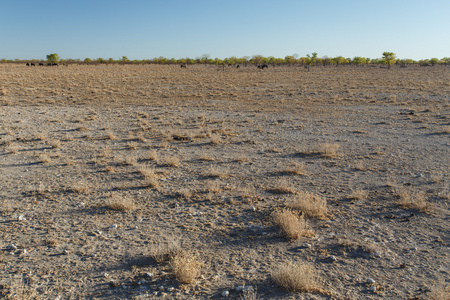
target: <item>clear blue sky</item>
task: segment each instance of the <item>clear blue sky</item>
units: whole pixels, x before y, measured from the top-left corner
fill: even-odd
[[[414,59],[450,57],[450,0],[308,0],[278,0],[274,1],[260,0],[106,0],[0,0],[0,59],[45,59],[47,54],[58,53],[61,58],[120,58],[125,55],[130,59],[142,59],[163,56],[167,58],[199,57],[207,53],[212,58],[239,57],[257,55],[281,57],[294,54],[301,56],[314,52],[320,57],[326,56],[333,57],[340,55],[347,57],[361,56],[379,59],[384,51],[395,52],[399,58],[410,58]]]

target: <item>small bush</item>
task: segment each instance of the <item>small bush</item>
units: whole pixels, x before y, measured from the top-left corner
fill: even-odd
[[[313,217],[321,219],[327,219],[327,204],[326,200],[315,194],[307,192],[300,192],[292,198],[288,203],[288,206],[294,209],[302,211],[307,217]]]
[[[328,143],[324,143],[319,146],[319,151],[322,155],[323,156],[327,158],[337,158],[339,157],[339,153],[340,145],[335,143],[333,144]]]
[[[306,231],[307,224],[305,219],[304,219],[303,215],[299,217],[299,216],[290,210],[286,209],[276,211],[272,214],[272,218],[274,223],[281,228],[281,229],[289,239],[299,239]]]
[[[432,209],[431,204],[427,202],[425,193],[421,191],[416,192],[405,188],[397,188],[395,191],[395,195],[397,198],[397,204],[401,207],[407,209],[415,209],[421,212],[425,213],[429,213]]]
[[[174,275],[179,282],[188,284],[190,283],[194,283],[196,279],[200,276],[201,272],[202,265],[203,265],[199,258],[196,254],[185,252],[179,252],[170,262]]]
[[[135,204],[133,200],[127,197],[122,197],[118,195],[114,195],[109,199],[108,199],[106,203],[106,207],[111,210],[124,212],[135,209]]]
[[[317,285],[318,278],[317,271],[310,266],[304,263],[296,263],[290,262],[282,265],[274,271],[271,275],[272,279],[281,287],[287,291],[292,292],[310,292],[318,290]]]

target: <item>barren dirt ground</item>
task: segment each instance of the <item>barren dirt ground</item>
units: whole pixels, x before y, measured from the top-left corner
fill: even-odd
[[[1,64],[0,72],[0,296],[13,299],[227,299],[449,299],[449,267],[450,67],[440,66],[384,69],[368,67],[317,67],[308,72],[295,67],[274,67],[261,71],[252,66],[225,69],[208,66],[162,66],[152,65],[33,67]],[[314,272],[313,287],[301,292],[286,291],[274,279],[274,271],[289,262],[309,265]],[[290,239],[274,222],[273,214],[286,208],[307,221],[307,228],[298,236]],[[310,217],[306,211],[292,206],[306,192],[326,201],[327,212],[319,218]],[[195,261],[184,270],[193,278],[187,284],[175,273],[174,257],[182,252]]]

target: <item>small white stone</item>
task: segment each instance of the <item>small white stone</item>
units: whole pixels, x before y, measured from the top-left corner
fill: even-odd
[[[6,249],[7,250],[17,250],[17,246],[15,244],[11,244],[7,246]]]
[[[109,274],[105,272],[101,275],[104,277],[108,277],[109,275]]]
[[[224,297],[228,297],[230,293],[229,292],[227,289],[226,291],[222,292],[222,296]]]
[[[146,276],[149,277],[153,277],[154,275],[154,273],[146,273]]]
[[[336,261],[337,259],[334,255],[330,255],[330,257],[329,257],[331,261]]]
[[[167,291],[172,292],[174,289],[174,287],[169,287],[168,286]]]
[[[244,287],[245,286],[241,285],[239,286],[238,286],[234,289],[237,289],[235,290],[239,292],[243,291]]]
[[[370,291],[375,292],[376,290],[376,286],[371,286],[370,289]]]
[[[19,221],[25,221],[26,219],[23,215],[19,215],[17,219]]]
[[[251,211],[256,211],[256,208],[255,207],[251,207]]]
[[[366,282],[369,284],[374,284],[375,282],[375,280],[371,278],[367,278]]]
[[[118,225],[116,224],[114,224],[109,227],[112,229],[114,229],[118,227]]]
[[[157,288],[161,291],[164,291],[165,287],[164,286],[160,286]]]
[[[312,246],[312,245],[308,243],[304,243],[304,246],[308,248],[311,248]]]
[[[70,251],[68,250],[64,250],[63,253],[65,255],[69,255],[70,253]]]

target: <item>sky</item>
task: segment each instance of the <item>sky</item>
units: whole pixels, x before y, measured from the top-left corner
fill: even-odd
[[[206,54],[213,58],[240,57],[258,55],[280,57],[297,54],[300,58],[317,51],[319,57],[332,56],[381,58],[384,51],[394,52],[398,58],[424,59],[450,57],[450,0],[318,0],[314,1],[292,0],[146,0],[0,0],[0,59],[46,59],[46,54],[57,53],[63,59],[107,58],[120,59],[123,55],[132,60],[150,59],[161,56],[168,58],[197,58]]]

